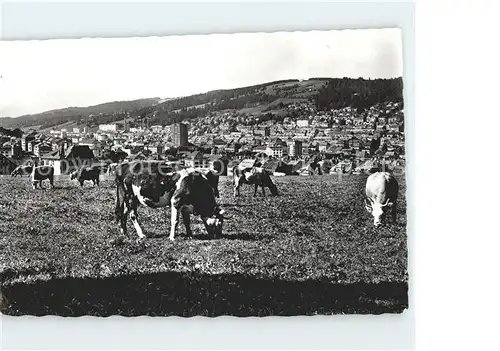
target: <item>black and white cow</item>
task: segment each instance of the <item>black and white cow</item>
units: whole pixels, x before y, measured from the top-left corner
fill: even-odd
[[[42,185],[42,181],[46,179],[48,179],[52,188],[54,188],[53,182],[54,180],[54,167],[48,165],[44,165],[42,166],[38,166],[33,168],[31,175],[31,177],[33,189],[36,189],[38,185],[41,189],[43,189]]]
[[[255,184],[254,196],[258,195],[257,194],[258,187],[261,186],[262,190],[263,196],[265,196],[265,187],[268,187],[272,195],[274,196],[278,195],[277,187],[273,182],[271,178],[271,173],[263,168],[258,167],[254,167],[241,169],[236,165],[233,169],[234,191],[233,196],[235,197],[240,195],[240,186],[243,184]]]
[[[397,181],[393,175],[387,172],[377,172],[372,174],[367,178],[365,192],[366,196],[365,203],[366,210],[374,217],[374,224],[376,227],[382,224],[385,220],[386,215],[390,212],[391,218],[393,223],[396,223],[397,203],[397,199],[399,190],[399,186]]]
[[[195,172],[196,171],[204,175],[207,179],[212,188],[213,188],[215,197],[218,198],[220,196],[218,188],[219,180],[219,173],[216,171],[211,169],[205,168],[194,168]],[[189,168],[188,170],[192,171],[193,169]]]
[[[190,214],[199,215],[202,220],[209,235],[216,238],[222,234],[223,221],[226,217],[223,210],[217,205],[213,189],[205,175],[193,169],[175,170],[169,165],[161,161],[136,161],[132,162],[119,164],[116,169],[115,179],[117,188],[115,214],[123,235],[127,233],[126,225],[129,214],[139,238],[145,237],[139,223],[137,211],[140,204],[152,208],[171,207],[171,229],[169,239],[173,241],[179,218],[179,211],[182,215],[183,221],[186,228],[187,236],[192,236],[190,225]]]
[[[11,174],[12,177],[22,176],[25,175],[29,175],[32,173],[33,167],[34,166],[27,166],[21,165],[17,167],[16,167]]]
[[[101,171],[100,167],[85,167],[71,173],[70,178],[72,180],[77,179],[81,186],[82,188],[84,184],[84,181],[92,181],[94,186],[96,185],[99,186],[99,178]]]

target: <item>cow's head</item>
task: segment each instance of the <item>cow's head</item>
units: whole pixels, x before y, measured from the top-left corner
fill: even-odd
[[[213,214],[211,217],[207,217],[203,218],[208,234],[214,238],[219,237],[222,235],[223,224],[224,220],[229,218],[225,213],[225,211],[218,206],[215,206],[213,210]]]
[[[375,227],[379,226],[385,221],[386,213],[388,213],[390,209],[392,209],[393,204],[388,198],[385,203],[381,204],[383,203],[376,202],[370,199],[365,198],[365,207],[369,213],[371,213],[374,218],[374,223]]]
[[[77,178],[79,173],[78,171],[75,171],[70,174],[70,179],[73,180]]]

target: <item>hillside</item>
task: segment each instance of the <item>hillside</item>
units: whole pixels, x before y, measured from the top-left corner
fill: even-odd
[[[23,128],[36,126],[41,129],[56,127],[64,123],[73,122],[77,125],[86,124],[90,127],[100,124],[121,121],[129,115],[140,120],[146,119],[148,125],[158,124],[166,125],[200,117],[208,116],[219,111],[230,110],[242,115],[261,115],[282,116],[286,114],[286,106],[293,103],[303,101],[309,101],[315,104],[318,110],[324,110],[349,106],[360,108],[366,108],[379,102],[392,101],[402,101],[403,95],[403,84],[401,78],[391,79],[374,79],[370,80],[346,78],[313,78],[306,80],[286,80],[270,82],[257,85],[225,90],[217,90],[185,97],[161,100],[157,98],[119,102],[115,102],[82,108],[73,107],[20,117],[14,119],[10,118],[0,119],[0,126],[11,128]],[[95,115],[87,118],[91,114]]]
[[[151,124],[160,124],[164,125],[205,116],[224,110],[231,110],[241,115],[250,114],[270,114],[277,115],[286,114],[285,106],[294,102],[307,101],[313,102],[319,110],[324,110],[349,106],[365,108],[380,102],[403,100],[403,84],[401,78],[391,79],[376,79],[372,80],[344,78],[339,79],[327,78],[313,78],[306,80],[285,80],[228,90],[218,90],[167,101],[150,108],[143,109],[141,116],[149,118]]]
[[[76,122],[81,119],[83,121],[84,118],[92,114],[97,115],[101,114],[105,115],[122,112],[131,111],[154,105],[162,100],[159,98],[149,98],[129,101],[117,101],[105,103],[93,106],[83,107],[70,107],[47,111],[42,113],[26,115],[14,118],[8,117],[0,118],[0,127],[9,128],[14,128],[39,127],[43,129],[72,121]]]

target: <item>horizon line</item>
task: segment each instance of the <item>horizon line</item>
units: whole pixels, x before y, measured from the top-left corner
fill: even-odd
[[[173,100],[198,95],[219,91],[231,90],[250,87],[260,85],[291,80],[304,81],[318,79],[355,79],[372,80],[383,79],[393,79],[404,78],[401,74],[400,76],[388,77],[318,77],[313,77],[301,79],[302,78],[294,78],[282,79],[271,81],[267,81],[260,83],[250,85],[246,85],[230,88],[223,88],[200,92],[191,94],[172,97],[140,97],[132,99],[105,101],[89,105],[75,105],[67,106],[25,114],[14,116],[0,116],[0,120],[5,119],[14,119],[22,117],[37,115],[70,108],[89,108],[110,103],[127,102],[150,99],[169,100]]]

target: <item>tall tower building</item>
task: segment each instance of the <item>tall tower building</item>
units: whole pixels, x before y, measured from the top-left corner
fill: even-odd
[[[172,140],[173,144],[177,147],[182,146],[187,146],[188,144],[188,130],[187,125],[182,123],[178,123],[178,124],[173,125],[172,132]]]

